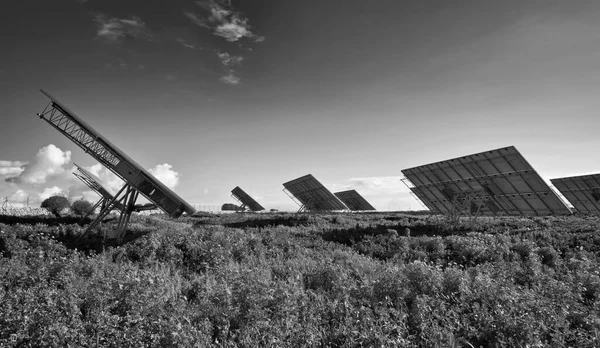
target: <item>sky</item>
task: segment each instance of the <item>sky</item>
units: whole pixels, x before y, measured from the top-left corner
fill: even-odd
[[[544,179],[600,172],[597,111],[600,107],[600,4],[595,0],[371,0],[254,0],[173,0],[33,0],[16,2],[0,14],[2,24],[0,66],[0,196],[14,203],[38,205],[43,198],[60,193],[93,200],[98,198],[71,174],[76,163],[90,169],[115,193],[121,183],[105,168],[37,116],[49,101],[38,89],[44,88],[115,145],[155,175],[190,204],[212,206],[234,202],[229,192],[238,185],[265,207],[285,210],[298,208],[283,191],[282,183],[310,173],[333,192],[354,188],[379,210],[421,209],[401,180],[403,169],[514,144]]]

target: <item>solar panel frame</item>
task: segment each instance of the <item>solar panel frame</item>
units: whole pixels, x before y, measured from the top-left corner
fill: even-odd
[[[164,212],[175,219],[185,212],[191,215],[196,211],[193,207],[127,155],[79,117],[46,91],[39,90],[52,101],[39,116],[89,154],[96,159],[124,181],[132,186],[140,193]]]
[[[571,214],[570,210],[560,198],[545,182],[514,146],[488,151],[402,170],[403,175],[415,186],[411,190],[421,199],[431,211],[444,214],[452,211],[453,205],[453,197],[462,194],[476,194],[475,201],[482,206],[480,215],[494,215],[498,213],[506,215],[538,215]]]
[[[261,205],[243,190],[238,186],[236,186],[231,192],[233,197],[239,201],[244,205],[249,207],[250,209],[251,210],[255,212],[265,210],[265,208]]]
[[[581,213],[594,214],[600,213],[600,174],[592,174],[590,175],[584,175],[567,177],[551,179],[550,181],[573,206],[575,210]]]
[[[348,208],[332,193],[313,176],[309,174],[306,175],[282,184],[284,185],[286,191],[292,194],[298,201],[301,206],[308,210],[313,212],[326,211],[347,210]]]
[[[375,211],[376,209],[361,195],[355,190],[351,189],[352,190],[340,191],[333,194],[352,211]]]
[[[115,197],[101,184],[100,179],[84,168],[74,163],[77,169],[73,174],[86,184],[90,188],[102,197],[106,199],[111,200]]]

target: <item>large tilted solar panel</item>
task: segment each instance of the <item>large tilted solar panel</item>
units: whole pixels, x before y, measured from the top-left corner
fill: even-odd
[[[349,210],[356,211],[372,211],[376,210],[366,199],[355,190],[348,190],[334,193],[334,195],[344,203]]]
[[[120,178],[131,185],[140,193],[159,208],[172,217],[178,217],[184,212],[191,214],[195,212],[194,208],[124,153],[47,92],[40,90],[52,101],[39,116],[76,144],[109,169]]]
[[[233,196],[238,199],[241,203],[249,208],[253,211],[261,211],[266,209],[263,207],[255,200],[238,186],[237,186],[231,191]]]
[[[310,174],[304,176],[285,183],[283,185],[287,191],[293,195],[300,203],[305,208],[310,211],[325,211],[346,210],[347,208],[344,204],[315,178]]]
[[[524,158],[515,147],[511,146],[407,169],[401,171],[415,187],[410,189],[434,212],[445,213],[452,210],[454,200],[461,196],[474,195],[473,204],[481,207],[479,213],[483,215],[537,215],[570,214],[570,210]]]
[[[592,175],[586,175],[570,177],[551,179],[551,182],[575,208],[578,212],[592,214],[596,214],[600,213],[600,174],[594,174]]]

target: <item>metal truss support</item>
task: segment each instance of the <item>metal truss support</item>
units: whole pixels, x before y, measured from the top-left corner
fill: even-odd
[[[69,112],[65,110],[59,105],[52,100],[48,105],[38,116],[60,132],[80,147],[87,153],[89,153],[96,159],[111,169],[122,160],[112,152],[97,135],[91,133],[76,122],[73,119]]]
[[[238,197],[233,194],[229,195],[238,203],[239,203],[239,209],[240,210],[236,209],[236,212],[240,212],[238,211],[244,212],[246,209],[246,204],[243,203]]]
[[[410,189],[416,186],[413,184],[412,183],[408,178],[404,177],[403,176],[400,180],[404,183],[406,187]]]
[[[414,190],[411,189],[415,187],[409,179],[405,177],[402,177],[400,180],[404,183],[407,188],[408,188],[411,195],[418,203],[423,209],[430,209],[422,201],[413,191]]]
[[[410,191],[411,196],[415,199],[422,208],[427,210],[428,209],[422,202],[414,192]]]
[[[283,191],[289,197],[300,207],[298,211],[299,212],[304,212],[308,211],[307,207],[303,204],[292,194],[286,189],[283,189]]]
[[[111,200],[102,199],[96,203],[95,207],[102,206],[102,207],[98,215],[92,222],[78,239],[80,239],[96,228],[111,211],[115,209],[120,209],[120,213],[117,226],[117,239],[121,241],[125,234],[127,225],[130,219],[131,213],[136,210],[135,207],[135,203],[140,193],[130,184],[125,184]]]
[[[6,197],[3,202],[0,208],[0,211],[5,212],[13,208],[12,207],[12,206],[8,200],[8,197]]]
[[[454,225],[458,224],[461,216],[465,215],[469,217],[469,222],[473,223],[478,217],[482,207],[486,203],[482,202],[477,202],[477,198],[483,198],[484,194],[482,192],[472,191],[467,191],[454,194],[452,201],[452,206],[447,216],[448,222]],[[472,209],[475,208],[475,211]]]
[[[103,197],[99,200],[99,201],[95,203],[93,207],[85,214],[79,222],[79,224],[83,224],[86,218],[93,214],[96,210],[96,209],[100,207],[101,210],[103,210],[107,204],[107,199]]]

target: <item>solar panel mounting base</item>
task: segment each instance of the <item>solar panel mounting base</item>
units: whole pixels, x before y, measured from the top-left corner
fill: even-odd
[[[102,221],[111,211],[116,209],[120,210],[116,231],[117,240],[122,240],[125,235],[127,226],[131,216],[131,213],[135,211],[155,209],[155,206],[136,206],[135,203],[140,193],[130,184],[126,183],[112,199],[101,199],[94,207],[86,217],[94,211],[98,206],[102,206],[98,215],[92,222],[78,239],[81,239],[99,225]],[[86,218],[84,217],[82,221]]]
[[[465,215],[469,217],[469,222],[471,223],[475,221],[479,215],[482,207],[485,203],[477,201],[485,196],[482,192],[474,191],[470,191],[468,192],[463,192],[455,193],[452,198],[452,206],[447,216],[447,220],[450,224],[457,225],[460,221],[460,217]]]
[[[236,208],[236,212],[245,212],[246,210],[246,204],[243,203],[238,197],[233,194],[231,194],[230,197],[232,197],[235,201],[239,203],[238,208],[237,210]]]

